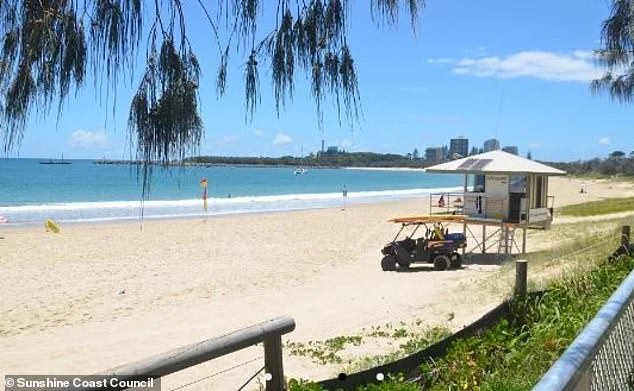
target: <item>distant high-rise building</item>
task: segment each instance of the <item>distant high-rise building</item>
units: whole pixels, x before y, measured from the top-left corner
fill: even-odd
[[[328,146],[326,152],[326,154],[337,154],[339,152],[339,148],[336,146]]]
[[[325,141],[323,138],[321,141],[321,152],[324,153],[325,151]]]
[[[425,153],[425,160],[429,163],[437,163],[442,161],[446,158],[443,154],[443,147],[429,147],[431,148],[426,148]]]
[[[460,158],[468,156],[469,152],[469,140],[465,138],[460,137],[450,140],[450,145],[448,153],[448,159]]]
[[[445,144],[445,146],[441,147],[441,156],[442,160],[446,160],[448,157],[448,148]]]
[[[500,144],[499,140],[495,139],[489,139],[484,142],[484,144],[483,148],[484,152],[488,152],[501,149],[500,148]]]
[[[516,155],[519,155],[518,147],[516,146],[506,146],[502,148],[502,151]]]

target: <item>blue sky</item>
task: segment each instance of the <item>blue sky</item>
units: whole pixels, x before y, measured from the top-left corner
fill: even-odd
[[[315,107],[303,78],[299,77],[294,98],[278,119],[270,90],[270,72],[261,70],[262,102],[252,122],[245,124],[243,69],[239,63],[230,64],[227,96],[217,101],[215,90],[215,71],[218,64],[208,26],[198,12],[190,12],[189,26],[191,39],[202,66],[201,110],[205,128],[205,137],[200,153],[208,155],[273,156],[307,154],[320,148],[322,133],[327,145],[336,145],[347,150],[401,153],[447,144],[452,137],[463,136],[470,139],[470,146],[481,146],[484,140],[496,136],[503,145],[517,145],[522,156],[530,149],[534,158],[546,160],[571,160],[603,157],[615,149],[634,151],[629,125],[633,107],[612,102],[607,95],[592,96],[588,82],[602,73],[592,61],[592,50],[599,48],[601,23],[609,14],[608,0],[544,0],[525,2],[502,0],[428,0],[415,37],[405,16],[397,28],[378,28],[370,19],[368,1],[352,1],[349,25],[349,43],[356,61],[362,99],[363,119],[352,129],[345,123],[339,126],[334,108],[327,102],[323,131],[318,128]],[[126,123],[129,104],[134,88],[120,82],[115,108],[88,81],[80,93],[67,100],[59,122],[54,113],[46,117],[35,117],[30,121],[20,148],[9,155],[24,157],[111,158],[129,157]]]

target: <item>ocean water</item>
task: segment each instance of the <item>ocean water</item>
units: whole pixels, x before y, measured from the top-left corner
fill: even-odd
[[[92,160],[72,160],[70,165],[41,165],[39,159],[0,159],[0,214],[10,225],[35,224],[49,218],[62,222],[85,222],[147,218],[169,218],[306,209],[343,206],[344,200],[342,192],[344,184],[347,190],[346,204],[365,203],[424,196],[431,192],[459,189],[462,181],[461,176],[431,174],[418,171],[405,171],[307,168],[306,175],[295,175],[293,167],[263,167],[225,166],[154,169],[149,199],[141,200],[142,187],[135,166],[94,164]],[[208,180],[208,210],[203,210],[202,191],[199,182],[204,178]]]

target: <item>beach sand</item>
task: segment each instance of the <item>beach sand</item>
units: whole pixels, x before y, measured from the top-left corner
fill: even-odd
[[[347,208],[215,217],[205,219],[154,221],[62,226],[61,234],[47,234],[43,228],[0,229],[0,267],[3,285],[0,301],[0,376],[7,374],[90,374],[219,335],[281,315],[288,315],[296,319],[297,329],[282,339],[302,342],[358,333],[361,329],[392,322],[421,320],[425,324],[446,326],[455,330],[473,321],[500,302],[509,290],[483,291],[482,282],[499,270],[499,264],[475,264],[447,272],[434,272],[426,266],[409,273],[387,273],[380,270],[380,248],[394,236],[398,228],[386,220],[396,216],[425,214],[429,205],[428,197],[395,202],[351,206]],[[164,378],[164,391],[251,360],[255,361],[182,389],[236,389],[263,365],[262,347],[253,347]],[[555,206],[613,197],[634,196],[633,183],[563,178],[551,178],[550,193],[555,195]],[[342,365],[318,365],[303,357],[290,356],[286,350],[284,361],[286,376],[319,380],[337,375]],[[540,248],[556,240],[542,234]],[[578,193],[583,181],[586,193]],[[360,350],[357,354],[381,353]]]

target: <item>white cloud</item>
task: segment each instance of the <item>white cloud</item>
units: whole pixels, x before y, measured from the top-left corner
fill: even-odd
[[[609,137],[603,137],[598,140],[599,145],[600,144],[603,145],[607,145],[611,142],[610,141]]]
[[[573,56],[578,58],[590,60],[595,60],[596,58],[595,54],[591,51],[587,50],[577,50],[573,51]]]
[[[530,148],[536,149],[541,148],[542,144],[539,142],[534,142],[530,144]]]
[[[282,133],[278,133],[275,138],[273,142],[274,145],[283,145],[292,143],[292,141],[293,141],[291,137],[287,135]]]
[[[107,145],[108,141],[106,134],[102,131],[93,131],[77,130],[70,134],[69,142],[72,146],[84,148],[97,147],[101,147]]]
[[[427,63],[433,65],[444,65],[451,64],[455,63],[455,59],[451,58],[430,58],[432,59],[427,59]]]
[[[522,77],[529,77],[551,81],[560,81],[587,82],[602,76],[604,71],[595,66],[593,53],[589,51],[577,50],[570,53],[559,53],[543,51],[523,51],[503,57],[498,56],[474,57],[469,57],[454,61],[448,64],[452,67],[452,73],[480,77],[492,77],[500,79],[508,79]],[[435,65],[447,65],[446,59],[431,59],[426,62]]]
[[[258,129],[253,132],[255,136],[259,138],[263,136],[264,134],[264,132],[263,131]]]

